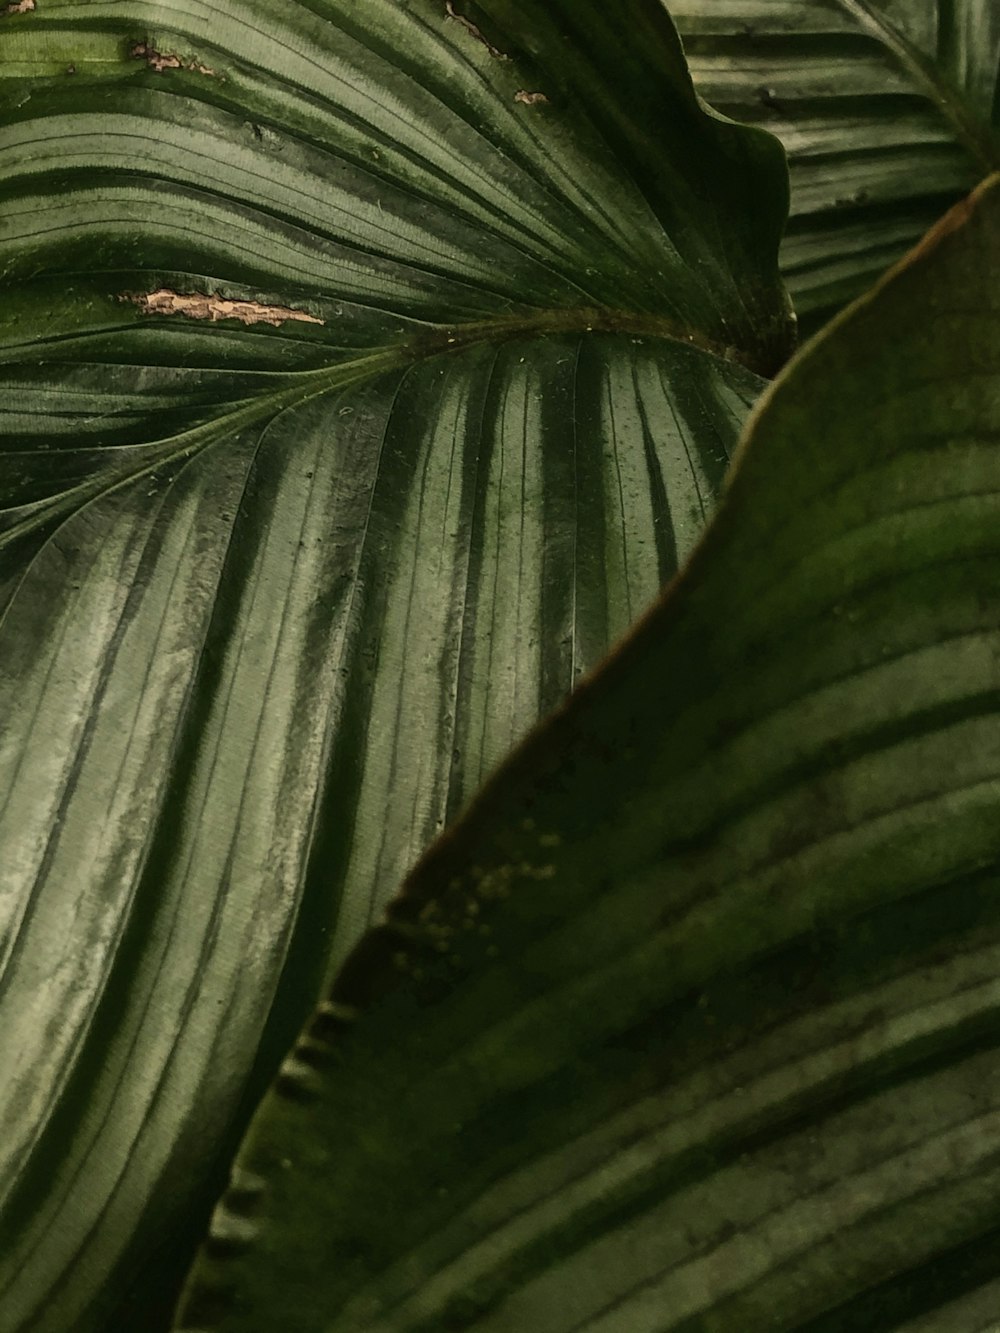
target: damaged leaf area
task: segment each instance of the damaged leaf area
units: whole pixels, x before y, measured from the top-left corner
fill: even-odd
[[[451,0],[446,0],[445,9],[448,17],[459,23],[474,38],[486,48],[492,57],[502,61],[509,61],[509,56],[491,43],[484,35],[477,25],[470,20],[464,15],[457,12]]]
[[[214,76],[216,71],[194,60],[184,62],[176,53],[161,53],[146,42],[137,42],[130,49],[129,54],[131,58],[144,60],[150,68],[159,73],[169,69],[185,69],[207,76]],[[25,0],[33,9],[35,0]]]
[[[229,319],[235,319],[246,325],[265,324],[276,326],[292,321],[322,325],[326,321],[303,310],[274,305],[266,305],[252,301],[230,300],[215,294],[180,294],[164,288],[145,294],[126,294],[119,298],[137,305],[145,314],[158,315],[181,314],[193,319],[206,319],[213,322]]]
[[[549,99],[543,92],[521,89],[514,93],[514,101],[521,104],[532,106],[534,105],[547,104]]]
[[[4,17],[9,16],[28,13],[36,10],[36,0],[10,0],[10,2],[0,7],[0,17]]]

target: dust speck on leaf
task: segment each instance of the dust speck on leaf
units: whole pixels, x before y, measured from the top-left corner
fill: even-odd
[[[510,58],[486,38],[476,24],[455,10],[453,0],[445,0],[445,8],[447,16],[460,24],[472,36],[485,47],[494,58],[505,61]]]
[[[515,92],[514,97],[515,102],[530,106],[548,103],[548,97],[542,92],[522,89]]]
[[[302,310],[281,306],[265,305],[252,301],[229,300],[216,294],[180,294],[167,289],[159,289],[150,293],[132,294],[126,293],[120,299],[137,305],[144,313],[154,315],[182,315],[195,319],[206,319],[212,322],[233,318],[247,325],[262,323],[277,326],[289,321],[296,321],[322,325],[325,321]]]

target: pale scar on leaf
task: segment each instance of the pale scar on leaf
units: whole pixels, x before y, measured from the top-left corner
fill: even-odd
[[[216,71],[196,61],[192,60],[186,63],[177,55],[173,53],[161,53],[144,42],[137,42],[130,49],[129,53],[132,58],[145,60],[148,66],[156,72],[161,73],[168,69],[185,69],[208,76],[214,76]]]
[[[23,14],[31,12],[36,9],[36,0],[10,0],[10,2],[0,7],[0,16]]]
[[[514,101],[526,105],[533,105],[544,104],[548,102],[548,98],[543,92],[537,91],[530,91],[522,89],[514,93]]]
[[[154,315],[181,315],[195,319],[204,319],[214,322],[226,319],[235,319],[247,325],[262,324],[277,326],[289,321],[295,321],[323,325],[325,321],[302,310],[281,306],[261,304],[253,301],[232,300],[213,294],[179,294],[167,289],[159,289],[147,294],[125,294],[118,299],[136,304],[144,313]]]

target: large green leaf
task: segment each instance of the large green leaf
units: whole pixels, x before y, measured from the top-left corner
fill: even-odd
[[[957,1333],[994,1326],[1000,1282],[1000,1078],[998,1072],[1000,884],[1000,500],[999,298],[1000,209],[1000,181],[951,215],[908,262],[798,357],[758,409],[722,507],[684,573],[615,658],[499,772],[471,810],[423,861],[382,925],[356,951],[256,1117],[180,1322],[229,1333],[288,1328],[300,1333],[416,1333],[473,1328],[479,1333],[689,1333],[920,1329]]]
[[[747,406],[787,349],[789,316],[775,271],[787,180],[775,141],[706,114],[695,99],[674,32],[656,0],[631,0],[625,32],[595,3],[446,5],[435,0],[327,0],[278,6],[270,0],[49,0],[36,6],[0,6],[0,275],[0,587],[0,873],[3,879],[0,1322],[9,1331],[88,1330],[157,1245],[184,1242],[192,1200],[213,1191],[212,1171],[314,999],[323,972],[345,954],[428,842],[539,714],[555,705],[677,568],[702,526]],[[144,1290],[120,1326],[150,1328]]]
[[[835,307],[860,294],[921,235],[945,207],[1000,164],[1000,7],[992,0],[668,0],[681,33],[696,82],[704,97],[736,118],[764,126],[780,137],[789,154],[792,182],[791,217],[782,252],[783,270],[806,327],[815,325]]]

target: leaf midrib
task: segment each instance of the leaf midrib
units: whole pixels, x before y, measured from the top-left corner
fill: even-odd
[[[375,349],[357,359],[295,373],[299,383],[265,392],[176,436],[148,443],[149,457],[141,466],[124,471],[105,470],[52,497],[37,502],[28,513],[0,534],[0,553],[11,544],[52,523],[61,522],[98,499],[215,444],[229,434],[331,391],[351,387],[382,374],[486,343],[502,344],[519,337],[611,333],[656,338],[692,347],[726,361],[738,361],[759,375],[769,369],[737,348],[723,345],[662,316],[598,308],[544,310],[533,316],[441,327],[400,345]],[[152,315],[148,319],[185,318],[181,315]]]

